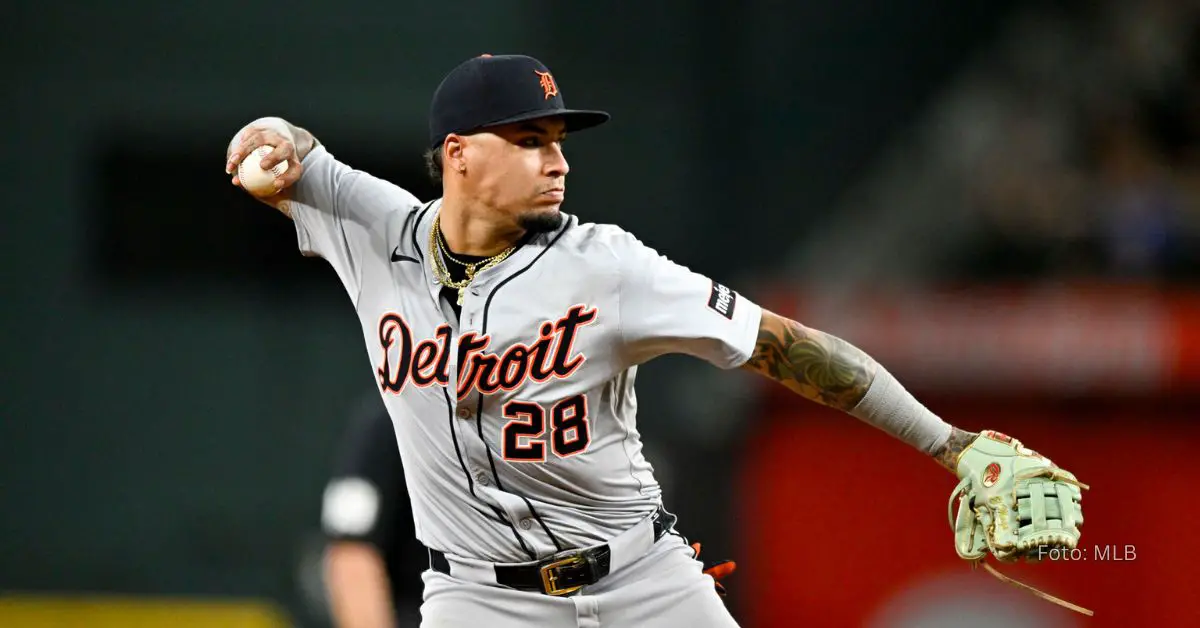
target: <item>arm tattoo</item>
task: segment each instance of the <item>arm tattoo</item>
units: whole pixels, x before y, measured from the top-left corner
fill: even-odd
[[[878,364],[861,350],[835,336],[803,326],[799,323],[764,310],[754,353],[742,368],[759,373],[779,382],[808,399],[839,410],[852,412],[866,394],[878,370]],[[952,427],[948,440],[931,455],[939,464],[956,474],[959,455],[974,441],[978,434]]]
[[[959,455],[974,441],[978,434],[956,428],[952,428],[951,434],[945,444],[933,454],[935,460],[956,475]]]
[[[762,374],[779,382],[803,396],[824,405],[844,411],[852,410],[866,393],[876,371],[876,362],[854,346],[832,335],[809,328],[789,319],[764,311],[757,341],[753,354],[743,368]]]

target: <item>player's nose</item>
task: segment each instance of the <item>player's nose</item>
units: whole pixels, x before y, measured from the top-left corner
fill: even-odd
[[[546,174],[552,177],[561,177],[566,175],[569,171],[569,165],[562,150],[561,143],[554,142],[550,144],[550,149],[545,164]]]

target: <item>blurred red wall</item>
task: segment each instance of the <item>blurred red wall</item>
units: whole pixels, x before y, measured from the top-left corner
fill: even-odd
[[[1092,488],[1084,493],[1082,546],[1089,561],[1002,565],[1001,572],[1094,611],[1092,619],[1072,613],[1001,582],[956,557],[947,517],[947,500],[955,479],[925,456],[855,419],[796,397],[771,394],[765,419],[749,442],[741,478],[740,524],[745,542],[737,586],[746,627],[951,625],[972,626],[1200,626],[1200,609],[1194,597],[1200,579],[1195,528],[1200,515],[1195,479],[1200,450],[1200,403],[1183,400],[1108,399],[1007,402],[926,399],[927,404],[946,419],[966,429],[997,429],[1016,437],[1072,472]],[[1123,560],[1102,560],[1095,547],[1110,545]]]
[[[1081,547],[1089,560],[999,566],[1001,572],[1096,612],[1092,618],[1070,612],[972,568],[955,554],[946,503],[956,479],[924,455],[845,414],[822,407],[764,380],[761,418],[747,440],[739,482],[738,527],[744,534],[737,585],[740,614],[746,626],[1200,626],[1197,524],[1200,519],[1200,491],[1195,487],[1200,451],[1200,293],[1160,291],[1151,285],[956,287],[921,293],[896,289],[833,301],[786,286],[762,301],[765,307],[850,341],[879,360],[936,413],[965,430],[996,429],[1018,438],[1092,486],[1084,493]],[[1110,548],[1106,561],[1097,548]]]

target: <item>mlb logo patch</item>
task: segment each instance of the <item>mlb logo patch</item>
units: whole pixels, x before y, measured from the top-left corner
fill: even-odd
[[[723,285],[713,281],[708,307],[728,319],[732,320],[737,296],[735,292]]]

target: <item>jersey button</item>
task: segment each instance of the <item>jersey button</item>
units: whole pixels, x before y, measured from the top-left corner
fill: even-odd
[[[521,520],[519,524],[522,529],[527,530],[531,529],[533,525],[533,520],[526,518]]]
[[[459,407],[456,413],[457,416],[462,419],[467,419],[471,418],[472,413],[470,409],[466,407]]]
[[[491,483],[488,477],[482,472],[477,472],[475,478],[478,484],[485,487],[490,486]]]

